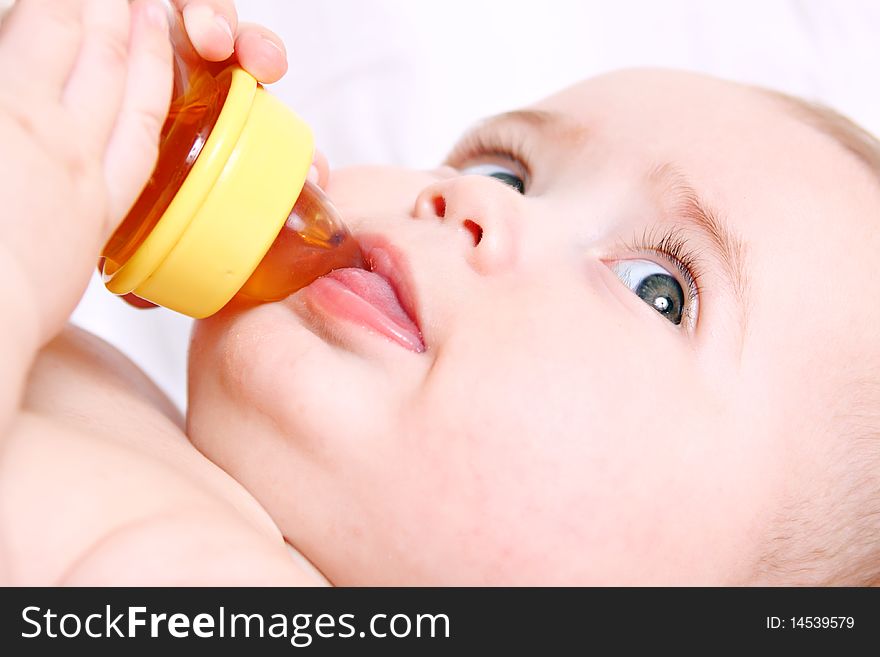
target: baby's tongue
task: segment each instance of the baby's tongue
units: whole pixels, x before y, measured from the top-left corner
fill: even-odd
[[[324,277],[331,278],[344,286],[363,301],[363,305],[357,304],[353,310],[354,319],[363,323],[406,347],[419,352],[424,351],[424,346],[419,328],[403,308],[393,288],[387,279],[375,273],[363,269],[353,268],[346,268],[332,271]]]

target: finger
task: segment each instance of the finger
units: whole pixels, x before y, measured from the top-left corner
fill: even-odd
[[[110,205],[111,229],[125,215],[148,179],[156,162],[160,132],[169,108],[173,79],[172,52],[168,36],[168,17],[162,5],[156,0],[135,0],[131,7],[132,19],[128,72],[121,108],[105,154],[104,162],[107,187],[111,194]]]
[[[234,47],[234,36],[238,28],[237,14],[233,0],[174,0],[175,5],[181,10],[188,37],[201,57],[210,61],[223,61],[232,56]]]
[[[85,133],[79,136],[88,144],[94,144],[98,153],[103,153],[113,128],[122,100],[128,65],[128,49],[130,29],[130,17],[129,6],[126,0],[89,0],[84,8],[83,19],[83,42],[75,65],[63,94],[62,102],[78,120],[78,124]]]
[[[123,301],[132,306],[139,309],[149,309],[158,307],[157,305],[138,296],[132,293],[120,296]]]
[[[326,188],[329,178],[330,172],[328,160],[324,154],[319,150],[315,150],[312,163],[308,177],[309,180],[322,188]]]
[[[261,82],[270,83],[278,81],[286,72],[288,67],[286,50],[282,40],[273,32],[261,26],[252,24],[242,24],[239,28],[239,33],[236,39],[235,52],[241,66]]]
[[[118,296],[123,301],[136,308],[142,309],[146,309],[158,307],[157,305],[138,296],[133,293]],[[100,257],[97,264],[97,268],[99,275],[103,275],[105,257]]]
[[[82,26],[81,19],[84,0],[18,0],[3,21],[0,31],[0,82],[5,90],[35,89],[40,96],[59,98],[76,59],[82,36]]]

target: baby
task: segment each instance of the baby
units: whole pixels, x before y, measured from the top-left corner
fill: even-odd
[[[528,108],[487,120],[463,139],[443,166],[431,172],[362,166],[319,176],[360,243],[374,273],[390,280],[400,303],[385,314],[362,305],[343,273],[323,278],[281,302],[248,308],[231,306],[197,325],[191,340],[188,416],[184,427],[156,387],[110,346],[65,325],[101,248],[150,175],[169,87],[167,29],[154,1],[20,0],[0,32],[0,184],[3,298],[2,449],[0,453],[0,580],[8,584],[376,584],[389,585],[870,584],[880,582],[880,313],[872,263],[880,249],[880,146],[868,135],[838,115],[774,93],[682,72],[626,71],[583,82]],[[195,44],[205,56],[218,61],[232,54],[236,17],[230,3],[178,0]],[[285,68],[276,36],[245,25],[234,42],[239,61],[261,79],[274,80]]]

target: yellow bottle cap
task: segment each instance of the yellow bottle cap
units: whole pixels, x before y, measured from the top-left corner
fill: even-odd
[[[195,318],[204,318],[218,311],[238,292],[266,254],[284,224],[305,183],[314,153],[314,140],[308,125],[285,105],[265,91],[254,78],[239,67],[231,67],[217,77],[231,76],[230,90],[217,122],[185,181],[156,226],[127,262],[115,269],[104,266],[105,286],[115,294],[135,293],[141,298]]]

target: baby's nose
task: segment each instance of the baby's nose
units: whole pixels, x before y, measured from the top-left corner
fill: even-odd
[[[465,258],[478,273],[487,275],[500,272],[515,265],[517,260],[519,236],[521,232],[521,195],[497,180],[483,176],[456,176],[437,181],[423,189],[416,199],[412,215],[418,219],[438,219],[462,233]]]

